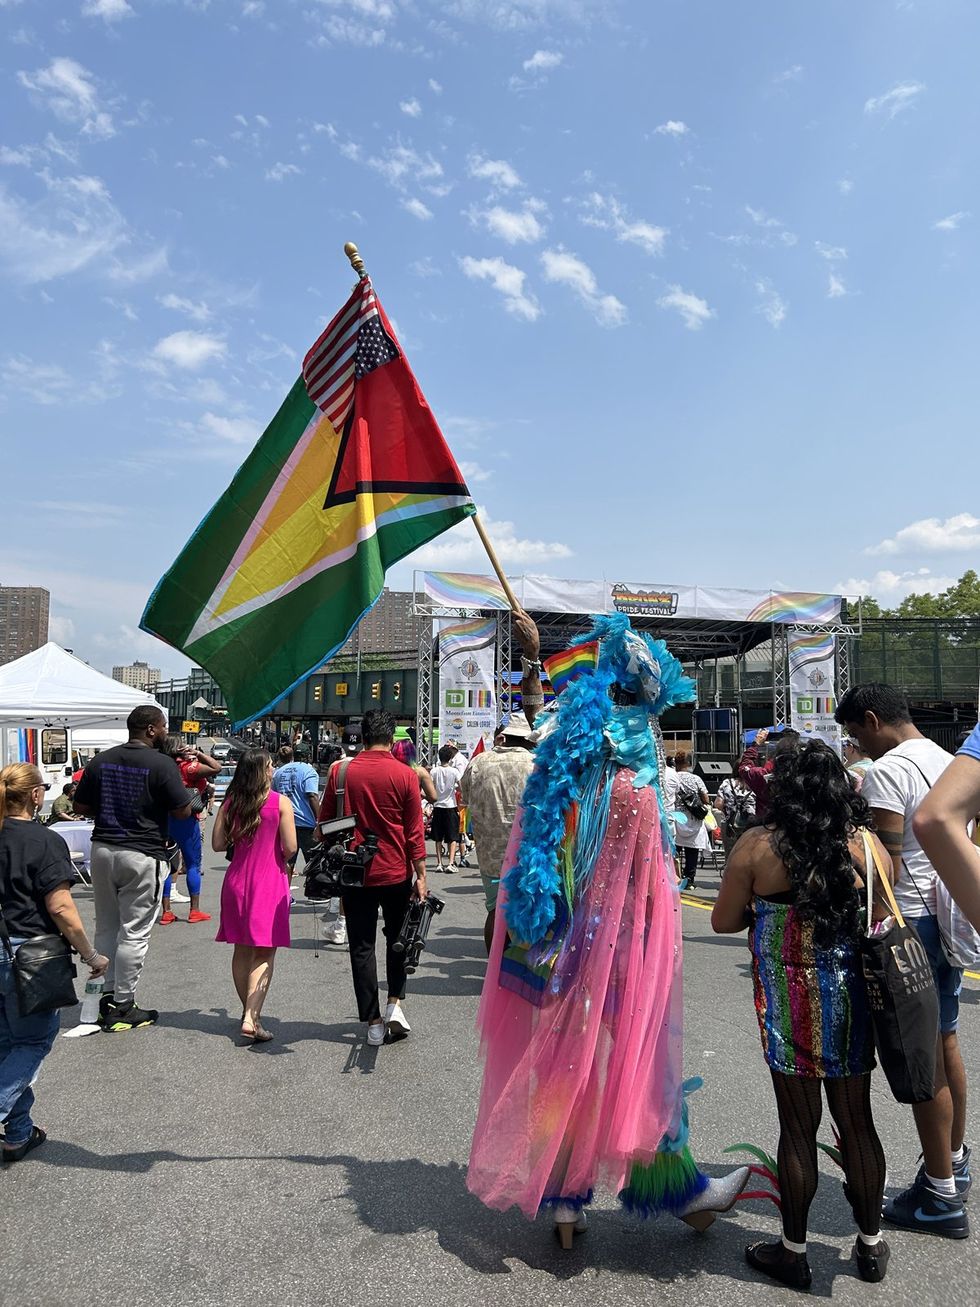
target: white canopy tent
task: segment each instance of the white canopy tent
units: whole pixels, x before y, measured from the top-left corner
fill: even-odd
[[[32,727],[55,726],[75,728],[102,726],[124,727],[129,714],[135,707],[145,704],[160,706],[150,693],[125,686],[91,667],[52,641],[40,648],[0,668],[0,727]]]

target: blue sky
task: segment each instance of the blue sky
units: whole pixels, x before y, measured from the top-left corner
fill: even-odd
[[[352,284],[341,244],[354,238],[511,571],[643,581],[873,592],[888,604],[910,589],[941,588],[979,560],[980,519],[975,508],[980,114],[975,72],[980,13],[968,0],[754,3],[731,0],[18,0],[0,0],[0,435],[4,473],[0,581],[46,584],[53,592],[53,635],[102,668],[137,655],[180,675],[187,662],[135,629],[146,597],[278,406],[308,348]],[[486,571],[469,523],[427,549],[422,564]]]

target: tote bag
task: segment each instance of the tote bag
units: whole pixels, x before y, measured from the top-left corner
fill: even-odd
[[[895,1100],[907,1104],[925,1103],[934,1097],[935,1068],[939,1023],[939,1002],[928,957],[918,935],[903,919],[874,843],[864,831],[867,912],[866,933],[861,940],[862,961],[878,1057]],[[875,868],[893,919],[886,930],[872,934],[872,903]]]

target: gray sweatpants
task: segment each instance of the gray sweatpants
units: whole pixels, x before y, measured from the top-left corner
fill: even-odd
[[[114,991],[116,1004],[124,1006],[133,1000],[159,907],[161,890],[167,867],[164,861],[140,852],[92,841],[91,872],[96,917],[95,948],[110,959],[105,979],[105,992]]]

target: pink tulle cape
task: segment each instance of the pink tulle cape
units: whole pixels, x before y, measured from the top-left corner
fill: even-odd
[[[608,828],[590,886],[575,905],[571,933],[550,977],[543,1004],[537,1007],[499,983],[506,940],[505,889],[498,900],[494,938],[478,1018],[485,1071],[467,1178],[468,1188],[488,1206],[499,1209],[516,1206],[532,1218],[542,1204],[560,1199],[585,1202],[597,1184],[620,1191],[633,1161],[651,1162],[665,1134],[673,1136],[680,1125],[682,1069],[681,913],[674,868],[664,844],[658,800],[652,787],[633,790],[633,772],[623,768],[615,773]],[[520,841],[519,815],[504,862],[504,871],[514,865]]]

